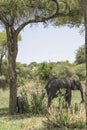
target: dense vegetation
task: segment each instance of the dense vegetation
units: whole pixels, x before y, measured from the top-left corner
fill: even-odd
[[[85,65],[84,63],[80,64],[78,64],[78,65],[74,63],[72,64],[67,61],[63,61],[65,62],[59,62],[53,63],[51,62],[47,63],[49,62],[37,63],[36,65],[30,64],[28,65],[19,63],[18,61],[16,69],[18,75],[17,76],[18,78],[17,79],[18,87],[22,86],[27,83],[33,80],[38,80],[42,82],[45,82],[52,77],[60,77],[58,78],[65,77],[70,77],[74,75],[80,76],[79,77],[79,79],[83,81],[85,80]],[[7,61],[3,60],[2,73],[2,75],[0,77],[0,85],[1,83],[0,88],[1,86],[4,90],[4,87],[8,86],[8,82],[9,82],[7,71],[8,73],[7,64],[8,66]]]
[[[43,83],[47,81],[49,79],[53,77],[59,77],[57,78],[67,77],[78,76],[81,81],[85,81],[85,63],[81,59],[80,55],[79,57],[76,56],[76,58],[75,62],[73,63],[69,63],[69,61],[53,62],[45,62],[39,63],[33,62],[28,65],[26,64],[22,64],[18,62],[16,63],[17,67],[16,66],[17,76],[17,81],[18,87],[25,85],[27,83],[28,83],[33,80],[33,81],[35,80]],[[8,86],[9,80],[7,72],[8,72],[8,64],[6,60],[3,60],[2,73],[2,75],[0,77],[0,85],[1,83],[0,88],[1,86],[4,90],[4,87]],[[79,63],[78,61],[82,61],[82,62],[83,63]],[[79,51],[77,51],[76,55],[78,54]],[[81,55],[82,57],[82,54]]]
[[[85,122],[84,113],[85,115],[84,103],[82,106],[79,104],[80,100],[80,95],[77,91],[73,93],[73,97],[71,109],[69,112],[64,108],[63,109],[64,97],[61,98],[61,94],[52,104],[52,108],[48,113],[47,108],[47,96],[44,87],[47,81],[52,77],[59,77],[57,78],[66,77],[72,77],[78,76],[80,80],[81,80],[83,85],[83,90],[84,88],[85,74],[85,64],[84,62],[80,63],[77,64],[78,58],[80,57],[76,57],[75,62],[71,63],[69,61],[53,62],[45,62],[39,63],[33,62],[28,65],[26,64],[22,64],[18,62],[16,64],[18,90],[18,96],[21,96],[24,102],[24,114],[20,115],[18,114],[12,117],[8,117],[8,105],[9,99],[8,88],[9,84],[8,69],[8,65],[7,60],[4,59],[2,63],[2,74],[0,77],[0,84],[2,97],[0,101],[0,115],[4,115],[4,122],[3,119],[1,119],[3,122],[1,126],[0,126],[2,130],[3,130],[7,129],[8,125],[12,124],[12,127],[9,126],[9,130],[11,130],[11,128],[21,130],[19,129],[31,128],[31,130],[37,129],[46,130],[51,130],[64,129],[64,127],[67,129],[72,129],[76,128],[81,129],[85,128]],[[29,126],[28,121],[34,122],[33,121],[34,119],[36,123],[40,123],[40,126],[36,125],[35,127],[33,124]],[[13,122],[9,119],[13,119],[17,125],[16,127]],[[77,51],[76,56],[79,52],[80,47]],[[7,125],[6,120],[8,120],[8,124]],[[81,54],[82,56],[82,53],[78,54],[80,55]],[[80,118],[77,116],[80,115]],[[61,113],[61,115],[59,114],[57,113]],[[36,120],[39,120],[39,122],[37,121]],[[33,118],[30,117],[34,116],[33,117]],[[20,119],[20,121],[17,120]]]

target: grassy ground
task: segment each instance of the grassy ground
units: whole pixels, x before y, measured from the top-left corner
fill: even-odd
[[[36,116],[31,117],[31,115],[27,114],[16,115],[10,116],[8,113],[8,109],[9,99],[8,101],[9,97],[9,91],[7,90],[0,90],[0,130],[35,130],[33,129],[38,130],[42,129],[40,130],[42,130],[43,125],[42,124],[42,120],[44,120],[44,117]]]
[[[7,90],[0,90],[0,130],[42,130],[44,129],[43,124],[44,119],[45,121],[45,117],[41,116],[32,116],[28,114],[24,114],[11,116],[8,114],[8,110],[9,98],[9,91]],[[78,91],[74,91],[73,94],[72,99],[73,97],[72,103],[77,103],[77,102],[79,103],[81,99],[80,94]]]
[[[42,123],[43,117],[30,117],[27,115],[17,115],[13,116],[3,115],[4,116],[0,117],[0,130],[35,130],[33,129],[37,130],[41,130],[42,128]]]

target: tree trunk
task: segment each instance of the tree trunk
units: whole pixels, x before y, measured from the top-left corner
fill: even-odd
[[[6,29],[7,37],[8,51],[8,66],[9,80],[10,89],[9,102],[9,112],[10,114],[14,114],[16,111],[16,105],[17,91],[17,80],[16,67],[16,63],[17,49],[18,51],[17,47],[18,49],[17,44],[17,37],[15,31],[13,27],[9,27],[7,28]]]
[[[87,128],[87,26],[85,29],[85,50],[86,62],[86,81],[85,94],[85,103],[86,115],[86,130]]]
[[[84,17],[85,31],[85,55],[86,69],[86,81],[85,94],[85,102],[86,116],[86,130],[87,130],[87,0],[82,0],[83,9]]]
[[[2,74],[2,62],[3,56],[1,54],[0,61],[0,77]]]

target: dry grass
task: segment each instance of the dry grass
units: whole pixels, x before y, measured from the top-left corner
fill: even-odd
[[[43,125],[42,126],[42,122],[44,118],[42,117],[29,117],[29,115],[16,115],[12,116],[6,115],[8,116],[5,115],[1,117],[0,118],[0,130],[37,130],[42,129]]]
[[[9,92],[8,90],[2,91],[4,90],[0,90],[0,130],[43,130],[44,128],[43,120],[44,121],[48,120],[47,119],[46,117],[42,117],[38,116],[40,117],[35,116],[31,117],[28,113],[28,115],[22,114],[24,115],[19,115],[9,116],[8,113],[8,107],[9,99],[8,101],[9,97]],[[79,105],[79,111],[76,112],[76,114],[73,110],[72,114],[70,111],[69,116],[69,121],[73,122],[76,121],[81,121],[85,122],[85,108],[84,104],[81,105],[79,104],[81,100],[80,93],[79,91],[73,91],[72,96],[72,104],[78,103]],[[36,83],[32,82],[30,83],[23,87],[25,87],[29,90],[27,91],[36,91],[37,88],[40,88],[41,91],[41,87],[45,88],[38,83],[38,82]],[[53,110],[51,115],[53,116],[53,115],[55,116],[55,112]],[[56,117],[54,117],[52,117],[54,121],[55,118]],[[54,100],[53,103],[55,103]],[[57,101],[56,102],[57,104]]]
[[[58,108],[52,107],[49,109],[49,114],[44,122],[45,128],[48,130],[48,129],[51,130],[78,130],[83,129],[81,130],[85,129],[85,112],[84,105],[81,105],[80,109],[76,112],[73,108],[73,112],[71,109],[66,110],[68,109],[64,109],[60,110]]]
[[[79,105],[79,108],[77,112],[75,112],[75,108],[71,113],[71,110],[69,110],[69,115],[70,121],[77,122],[77,121],[81,121],[85,122],[86,120],[86,116],[84,104],[80,104],[82,105]]]

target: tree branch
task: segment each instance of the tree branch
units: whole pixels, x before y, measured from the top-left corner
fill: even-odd
[[[33,23],[38,23],[47,21],[56,17],[59,15],[59,2],[58,4],[57,0],[53,0],[51,1],[55,2],[56,6],[56,10],[54,14],[50,16],[46,17],[44,17],[36,16],[35,18],[21,24],[16,30],[16,34],[18,35],[21,30],[27,25]]]
[[[0,21],[6,25],[7,22],[4,16],[0,15]]]

